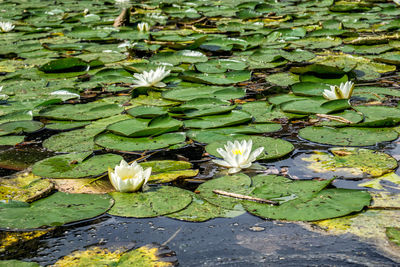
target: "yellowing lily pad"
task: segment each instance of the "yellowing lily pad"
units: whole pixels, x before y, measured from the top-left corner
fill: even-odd
[[[174,252],[163,246],[159,246],[155,244],[150,245],[147,245],[128,252],[124,252],[125,249],[117,250],[112,251],[106,248],[93,247],[83,251],[76,251],[58,260],[53,266],[56,267],[79,266],[99,266],[142,267],[161,267],[174,266],[178,263]]]
[[[383,184],[386,180],[387,181],[399,186],[400,188],[400,176],[399,176],[395,173],[388,173],[384,175],[369,181],[368,181],[358,184],[358,186],[362,187],[366,187],[373,188],[379,190],[385,189],[384,188]]]
[[[152,167],[152,173],[149,179],[149,183],[166,183],[171,182],[177,179],[182,178],[194,177],[198,174],[199,170],[195,170],[191,169],[193,165],[189,162],[183,161],[163,160],[158,161],[153,161],[143,162],[139,164],[144,168]]]
[[[171,251],[166,247],[161,246],[161,247],[154,244],[150,244],[152,245],[147,245],[134,250],[123,254],[120,259],[116,266],[127,267],[162,267],[174,266],[178,264],[178,260],[175,256],[175,252]]]
[[[118,250],[114,251],[111,251],[105,248],[94,247],[87,250],[81,251],[75,251],[69,255],[65,256],[56,262],[53,266],[56,267],[79,266],[110,266],[114,264],[118,261],[122,254],[122,252]]]
[[[343,234],[350,233],[358,236],[364,238],[370,238],[376,240],[386,240],[386,227],[397,227],[400,220],[400,211],[396,210],[368,210],[364,212],[359,214],[347,216],[339,218],[330,219],[317,222],[314,223],[329,233],[334,234]]]
[[[44,196],[49,193],[54,187],[52,183],[48,180],[35,175],[29,172],[20,172],[9,177],[0,178],[0,200],[13,200],[27,202],[31,202]]]
[[[309,156],[302,157],[303,161],[309,162],[308,168],[318,173],[326,173],[330,172],[336,176],[342,176],[346,178],[378,177],[386,173],[390,172],[397,167],[397,161],[389,155],[384,153],[366,149],[354,148],[330,148],[331,153],[319,152],[315,153]]]
[[[52,230],[50,229],[45,229],[47,230],[43,230],[24,232],[18,232],[2,231],[0,234],[0,252],[3,252],[10,247],[17,245],[17,246],[23,243],[24,242],[37,238],[44,235],[50,231]],[[0,265],[1,267],[1,263],[0,261]]]

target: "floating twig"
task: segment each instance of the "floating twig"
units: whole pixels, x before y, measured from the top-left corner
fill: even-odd
[[[279,205],[279,202],[274,201],[250,196],[233,193],[220,190],[213,190],[213,193],[220,195],[221,195],[234,198],[246,200],[262,203],[274,205]]]
[[[182,229],[182,227],[180,227],[171,237],[162,244],[160,245],[162,246],[166,246],[169,242],[173,240]]]
[[[323,118],[325,118],[336,121],[349,124],[353,124],[354,123],[342,117],[338,116],[323,114],[316,114],[316,116]]]

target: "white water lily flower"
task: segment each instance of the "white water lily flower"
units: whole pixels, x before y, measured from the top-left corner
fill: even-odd
[[[125,160],[121,160],[120,165],[115,166],[114,172],[110,167],[108,171],[111,183],[116,190],[120,192],[133,192],[137,191],[145,185],[150,177],[152,168],[150,167],[145,170],[135,161],[130,166]]]
[[[344,99],[349,99],[351,96],[353,92],[354,87],[354,83],[350,81],[345,82],[347,83],[341,83],[339,87],[335,86],[330,86],[330,90],[324,90],[323,94],[324,98],[329,99],[327,100]]]
[[[9,32],[13,30],[15,26],[16,25],[14,25],[10,22],[0,22],[0,28],[2,32]]]
[[[223,160],[213,160],[214,163],[221,166],[229,168],[229,173],[231,174],[239,172],[242,169],[249,168],[256,159],[263,151],[265,147],[260,147],[256,149],[252,152],[252,140],[248,141],[244,140],[240,142],[236,140],[234,143],[228,141],[224,148],[218,148],[217,151],[223,158]]]
[[[137,27],[140,32],[148,32],[150,29],[150,27],[148,23],[144,22],[137,24]]]
[[[159,87],[164,87],[167,85],[161,81],[170,74],[170,70],[166,71],[165,66],[159,67],[155,70],[150,70],[149,72],[145,71],[144,70],[142,74],[135,73],[134,76],[137,80],[134,81],[135,85],[133,85],[134,89],[136,87],[152,87],[150,86]]]
[[[183,56],[190,57],[202,57],[206,56],[202,53],[197,51],[183,50],[185,51],[182,51],[181,55]]]
[[[136,42],[132,42],[126,41],[125,42],[120,44],[119,46],[118,44],[118,48],[132,48],[138,44]]]

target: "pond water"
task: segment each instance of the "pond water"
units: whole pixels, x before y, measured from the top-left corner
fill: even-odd
[[[398,67],[400,63],[400,7],[393,2],[372,1],[296,0],[275,1],[225,0],[215,2],[170,0],[160,1],[89,0],[79,1],[3,0],[0,4],[0,193],[0,266],[106,266],[348,266],[397,266],[400,261],[400,171],[397,166],[400,155],[400,87]],[[108,175],[122,159],[153,170],[148,183],[136,192],[122,193],[110,183]],[[231,163],[242,156],[245,162],[238,166]]]

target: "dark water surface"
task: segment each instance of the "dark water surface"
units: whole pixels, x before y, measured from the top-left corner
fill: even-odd
[[[176,236],[166,245],[176,253],[180,266],[400,266],[396,262],[378,251],[374,246],[360,241],[352,235],[335,236],[323,235],[316,232],[309,231],[294,223],[284,223],[276,221],[267,221],[248,214],[231,219],[216,219],[203,223],[197,223],[183,222],[163,217],[148,219],[135,219],[107,216],[103,216],[92,223],[83,223],[79,225],[63,227],[36,240],[29,242],[7,255],[1,258],[16,258],[28,261],[35,261],[42,265],[53,264],[61,257],[77,250],[84,250],[89,247],[96,246],[111,248],[133,248],[155,242],[161,244],[168,240],[180,229]]]

